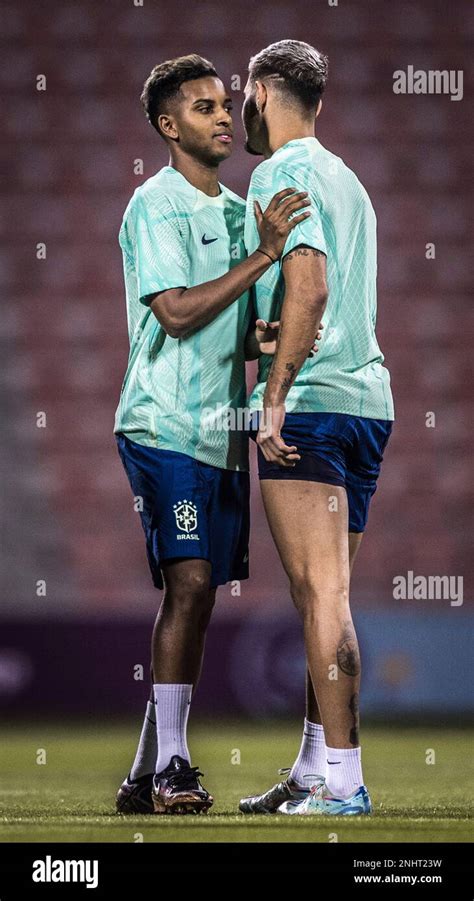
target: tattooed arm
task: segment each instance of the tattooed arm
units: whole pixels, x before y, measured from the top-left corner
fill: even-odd
[[[263,403],[264,410],[257,441],[266,459],[284,466],[293,466],[299,458],[295,447],[287,447],[279,435],[284,421],[286,397],[312,346],[311,336],[317,334],[328,297],[326,281],[326,256],[320,250],[300,245],[283,258],[283,273],[285,281],[285,293],[280,320],[280,327],[276,350],[266,387]]]

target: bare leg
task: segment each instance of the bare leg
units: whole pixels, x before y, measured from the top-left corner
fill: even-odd
[[[202,667],[206,631],[215,601],[215,589],[209,589],[210,565],[207,561],[189,559],[170,562],[163,566],[166,590],[153,630],[152,647],[152,662],[150,668],[151,689],[149,700],[154,706],[155,700],[153,683],[191,684],[193,696],[198,683]],[[149,715],[148,708],[131,772],[135,779],[155,769],[158,756],[157,724]]]
[[[307,659],[328,746],[338,748],[358,747],[360,666],[358,646],[349,605],[349,555],[347,495],[343,488],[316,482],[261,480],[262,493],[269,524],[284,567],[289,577],[292,598],[302,618]],[[332,510],[332,500],[337,497],[338,512]]]
[[[306,717],[310,722],[318,724],[322,723],[319,709],[308,667],[306,673]],[[348,532],[349,550],[349,564],[350,576],[352,576],[353,566],[363,537],[363,533]]]
[[[215,590],[209,587],[211,567],[209,562],[201,559],[186,559],[163,564],[165,592],[155,623],[152,636],[152,651],[151,678],[154,683],[184,683],[193,685],[193,694],[199,679],[202,668],[206,632],[215,602]],[[149,699],[153,700],[153,690]]]

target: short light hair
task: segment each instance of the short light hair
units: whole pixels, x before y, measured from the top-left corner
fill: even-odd
[[[310,110],[315,109],[326,86],[328,74],[328,57],[307,43],[295,40],[283,40],[269,45],[251,58],[249,65],[249,77],[252,83],[259,80],[271,79],[277,89],[298,99],[305,109]]]

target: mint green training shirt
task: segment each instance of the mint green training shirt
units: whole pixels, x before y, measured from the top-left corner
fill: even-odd
[[[131,440],[147,446],[181,452],[213,466],[233,470],[248,470],[248,442],[242,430],[222,428],[226,411],[245,408],[246,398],[244,342],[251,318],[251,306],[248,291],[204,327],[184,338],[172,338],[165,333],[150,308],[151,294],[173,288],[196,286],[222,276],[246,256],[243,240],[245,202],[222,185],[218,197],[210,197],[194,187],[174,168],[166,166],[136,190],[126,209],[119,237],[123,257],[130,353],[115,419],[114,432],[124,432]]]
[[[303,243],[323,252],[327,257],[328,302],[323,318],[324,327],[318,353],[305,361],[287,395],[286,412],[335,412],[392,421],[394,414],[389,372],[382,364],[384,359],[375,336],[376,310],[376,217],[368,194],[356,176],[341,159],[323,147],[315,137],[291,140],[254,169],[248,194],[245,229],[245,243],[248,254],[254,252],[259,242],[254,212],[254,201],[258,200],[264,211],[275,193],[287,187],[309,191],[312,216],[291,230],[283,254]],[[284,296],[284,285],[280,263],[274,263],[255,285],[256,309],[258,316],[269,321],[278,320]],[[257,383],[250,397],[249,404],[252,410],[261,409],[272,357],[265,355],[260,358]]]

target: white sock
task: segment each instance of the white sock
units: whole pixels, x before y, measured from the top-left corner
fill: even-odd
[[[137,752],[130,773],[130,779],[133,780],[147,774],[154,773],[157,754],[157,740],[156,725],[155,704],[148,700],[147,704],[146,713],[140,736]]]
[[[327,761],[326,782],[329,792],[333,797],[345,799],[351,796],[363,783],[361,760],[361,746],[347,749],[338,749],[327,747]]]
[[[172,684],[158,683],[153,685],[156,706],[157,754],[155,772],[160,772],[169,765],[171,757],[176,754],[186,759],[190,763],[191,759],[187,744],[186,731],[193,685],[187,684]]]
[[[289,776],[300,785],[304,787],[309,787],[315,783],[317,775],[325,776],[326,770],[326,750],[323,725],[312,723],[305,716],[304,723],[303,738],[298,756],[290,772]]]

